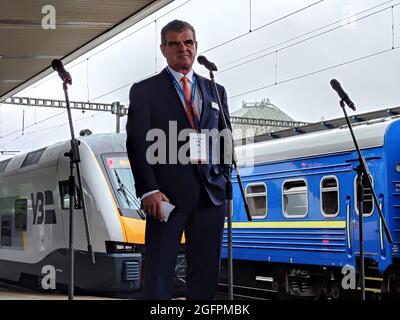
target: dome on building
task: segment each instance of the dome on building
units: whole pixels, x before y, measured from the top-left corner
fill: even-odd
[[[270,99],[264,99],[259,102],[242,102],[242,108],[230,114],[233,131],[233,136],[235,140],[239,139],[248,138],[267,133],[283,130],[294,127],[304,125],[305,123],[298,122],[284,112],[276,106],[271,103]]]
[[[236,117],[256,119],[281,120],[286,121],[296,121],[288,115],[270,102],[270,99],[262,99],[261,102],[242,102],[242,108],[232,113],[231,112],[231,117]]]

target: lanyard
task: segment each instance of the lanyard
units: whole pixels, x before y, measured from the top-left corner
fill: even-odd
[[[193,127],[196,131],[199,131],[199,122],[196,116],[196,113],[194,107],[195,96],[197,85],[197,80],[195,76],[193,74],[193,78],[191,94],[190,111],[192,115],[193,121],[193,123],[189,118],[189,121]],[[186,101],[184,92],[182,88],[170,71],[167,67],[166,69],[171,78],[176,89],[183,100],[185,105],[185,110],[186,108]]]

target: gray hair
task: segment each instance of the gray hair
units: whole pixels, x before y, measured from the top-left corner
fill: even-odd
[[[163,27],[161,31],[161,43],[162,45],[166,45],[166,36],[167,32],[171,31],[174,32],[182,32],[186,30],[190,30],[193,34],[194,40],[196,40],[196,34],[194,29],[193,26],[188,23],[184,21],[178,20],[173,20]]]

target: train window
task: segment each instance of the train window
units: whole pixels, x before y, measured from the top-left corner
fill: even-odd
[[[21,168],[25,167],[38,163],[42,155],[46,149],[47,148],[43,148],[32,152],[29,152],[22,163],[20,167]]]
[[[10,247],[12,244],[12,229],[11,231],[12,222],[11,215],[5,215],[1,217],[1,236],[0,245],[2,246],[6,246]]]
[[[246,186],[246,200],[248,204],[251,216],[256,219],[261,219],[266,217],[267,213],[267,188],[265,183],[259,183],[255,184],[250,184]]]
[[[64,210],[69,209],[69,203],[70,199],[69,194],[69,181],[67,180],[65,181],[59,181],[59,189],[61,205],[61,209]],[[78,186],[76,186],[75,200],[75,204],[74,208],[76,209],[80,209],[82,208],[82,204],[81,200],[80,193]]]
[[[115,193],[119,208],[122,215],[124,216],[143,219],[145,215],[141,209],[141,202],[136,196],[134,180],[129,160],[126,154],[104,154],[103,159],[109,180],[111,183],[112,188]]]
[[[364,178],[363,181],[364,190],[363,209],[363,215],[365,216],[369,216],[373,214],[374,208],[374,201],[372,191],[370,188],[367,188],[367,182]],[[357,175],[354,180],[355,200],[355,205],[356,203],[355,210],[358,215],[359,213],[358,192],[359,191],[357,187]],[[372,185],[374,185],[374,180],[372,176],[370,174],[370,177],[372,181]]]
[[[308,196],[307,185],[305,180],[293,180],[284,182],[283,187],[283,211],[285,216],[291,218],[305,217],[308,212]]]
[[[320,198],[321,204],[321,208],[323,215],[328,216],[336,216],[339,212],[339,190],[338,181],[336,177],[332,176],[333,177],[324,177],[321,181],[321,194]]]
[[[17,199],[15,202],[15,230],[18,231],[26,231],[27,229],[27,200],[25,199]]]
[[[11,158],[0,162],[0,173],[5,171],[6,168],[11,159]]]

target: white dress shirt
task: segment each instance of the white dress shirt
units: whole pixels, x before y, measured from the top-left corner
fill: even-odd
[[[202,107],[202,99],[200,90],[198,85],[197,83],[197,87],[195,91],[194,107],[198,116],[201,117]],[[167,67],[170,72],[182,89],[183,89],[183,84],[181,80],[185,75],[174,70],[171,67],[167,66]],[[186,73],[186,77],[188,78],[189,82],[190,90],[192,90],[194,72],[192,68],[187,75]],[[153,190],[142,195],[141,200],[142,200],[148,196],[157,192],[159,192],[159,190]],[[184,99],[177,89],[175,88],[181,100],[183,108],[186,108]],[[197,120],[200,121],[200,119]]]
[[[198,84],[197,85],[197,89],[196,87],[195,94],[194,105],[196,112],[199,117],[201,116],[202,107],[202,103],[201,92],[200,92]],[[168,69],[182,89],[183,89],[183,84],[181,80],[185,75],[174,70],[171,67],[167,66]],[[194,72],[192,68],[187,75],[186,73],[186,77],[188,78],[189,82],[189,89],[192,90]],[[184,99],[181,94],[178,93],[180,98],[183,106],[185,109],[185,103]]]

